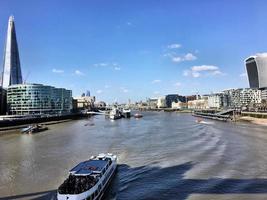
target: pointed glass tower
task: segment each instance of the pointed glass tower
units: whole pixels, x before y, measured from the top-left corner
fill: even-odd
[[[21,84],[22,82],[22,76],[21,72],[19,54],[15,30],[14,17],[12,16],[9,17],[7,35],[5,48],[4,51],[4,61],[2,77],[2,88],[6,88],[10,85],[17,84]]]

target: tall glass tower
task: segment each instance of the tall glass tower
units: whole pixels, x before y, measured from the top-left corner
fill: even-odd
[[[18,47],[17,42],[15,28],[14,19],[13,15],[9,17],[6,42],[4,52],[4,61],[1,84],[3,88],[7,88],[10,85],[17,84],[21,84],[22,82],[22,77],[20,63]]]

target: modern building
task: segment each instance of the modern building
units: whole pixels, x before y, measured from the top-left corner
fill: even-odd
[[[267,94],[266,96],[267,90],[267,53],[260,53],[253,56],[248,57],[245,61],[246,69],[247,71],[250,88],[256,88],[264,91],[262,94],[262,99],[263,99],[267,100]]]
[[[167,94],[165,98],[166,100],[166,107],[171,108],[172,106],[172,102],[178,103],[179,102],[186,102],[186,98],[183,96],[181,96],[177,94],[168,94],[168,96]]]
[[[224,107],[224,96],[226,96],[222,93],[214,93],[216,94],[212,94],[208,96],[208,107],[214,109],[219,109]]]
[[[231,89],[223,91],[224,94],[228,96],[228,103],[227,101],[228,107],[234,108],[238,108],[247,107],[251,106],[255,104],[260,104],[262,100],[261,95],[261,90],[257,89],[249,88],[241,88],[237,89]]]
[[[198,96],[200,95],[188,95],[190,96],[185,96],[186,100],[186,102],[191,101],[198,99]]]
[[[7,37],[4,52],[4,62],[1,83],[2,88],[6,88],[11,85],[16,84],[22,84],[22,77],[20,63],[18,46],[17,41],[15,28],[14,17],[10,16],[8,23]]]
[[[156,108],[157,108],[158,98],[148,98],[147,101],[148,107],[153,109]]]
[[[166,102],[166,96],[163,96],[158,98],[157,107],[160,108],[166,108],[167,107]]]
[[[1,87],[0,88],[0,115],[5,115],[6,113],[6,104],[7,106],[6,99],[6,90]]]
[[[187,107],[187,103],[182,102],[178,101],[180,102],[175,103],[177,102],[172,102],[172,109],[178,109],[182,110],[183,109],[187,109],[188,105]]]
[[[95,96],[83,96],[74,98],[77,102],[77,108],[78,110],[82,110],[86,109],[88,110],[92,110],[92,109],[94,106],[95,100]]]
[[[18,115],[41,114],[66,114],[71,112],[72,106],[72,90],[67,90],[63,88],[57,88],[50,86],[39,84],[18,84],[16,85],[12,85],[8,87],[7,94],[7,103],[8,113],[14,115]]]
[[[206,96],[202,96],[198,98],[195,100],[189,101],[187,102],[188,106],[188,109],[192,109],[196,110],[194,109],[198,110],[207,109],[209,108],[208,103],[208,96],[204,95]]]
[[[98,101],[100,102],[95,102],[95,107],[99,109],[105,109],[107,105],[104,101]]]

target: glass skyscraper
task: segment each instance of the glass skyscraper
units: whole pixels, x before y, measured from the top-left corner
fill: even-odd
[[[17,84],[21,84],[22,82],[22,77],[20,63],[17,41],[15,29],[14,18],[13,16],[10,16],[8,23],[7,37],[4,52],[4,61],[1,83],[2,88],[6,88],[10,85]]]

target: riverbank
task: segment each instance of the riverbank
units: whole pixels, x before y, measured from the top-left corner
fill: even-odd
[[[24,124],[22,125],[13,126],[7,127],[0,127],[0,135],[2,135],[12,133],[17,133],[23,128],[25,128],[32,124]],[[72,119],[64,119],[66,120],[50,121],[51,122],[39,123],[42,125],[48,126],[52,125],[57,124],[68,122],[74,120]]]
[[[72,114],[56,115],[43,115],[37,116],[39,115],[21,116],[4,116],[0,121],[0,128],[4,128],[3,129],[10,127],[23,126],[30,124],[42,123],[46,123],[51,122],[51,123],[64,120],[70,120],[84,118],[90,116],[91,116],[91,114],[77,113],[70,113]]]
[[[242,116],[236,121],[243,121],[259,125],[267,126],[267,119],[265,118],[258,118],[247,116]]]

